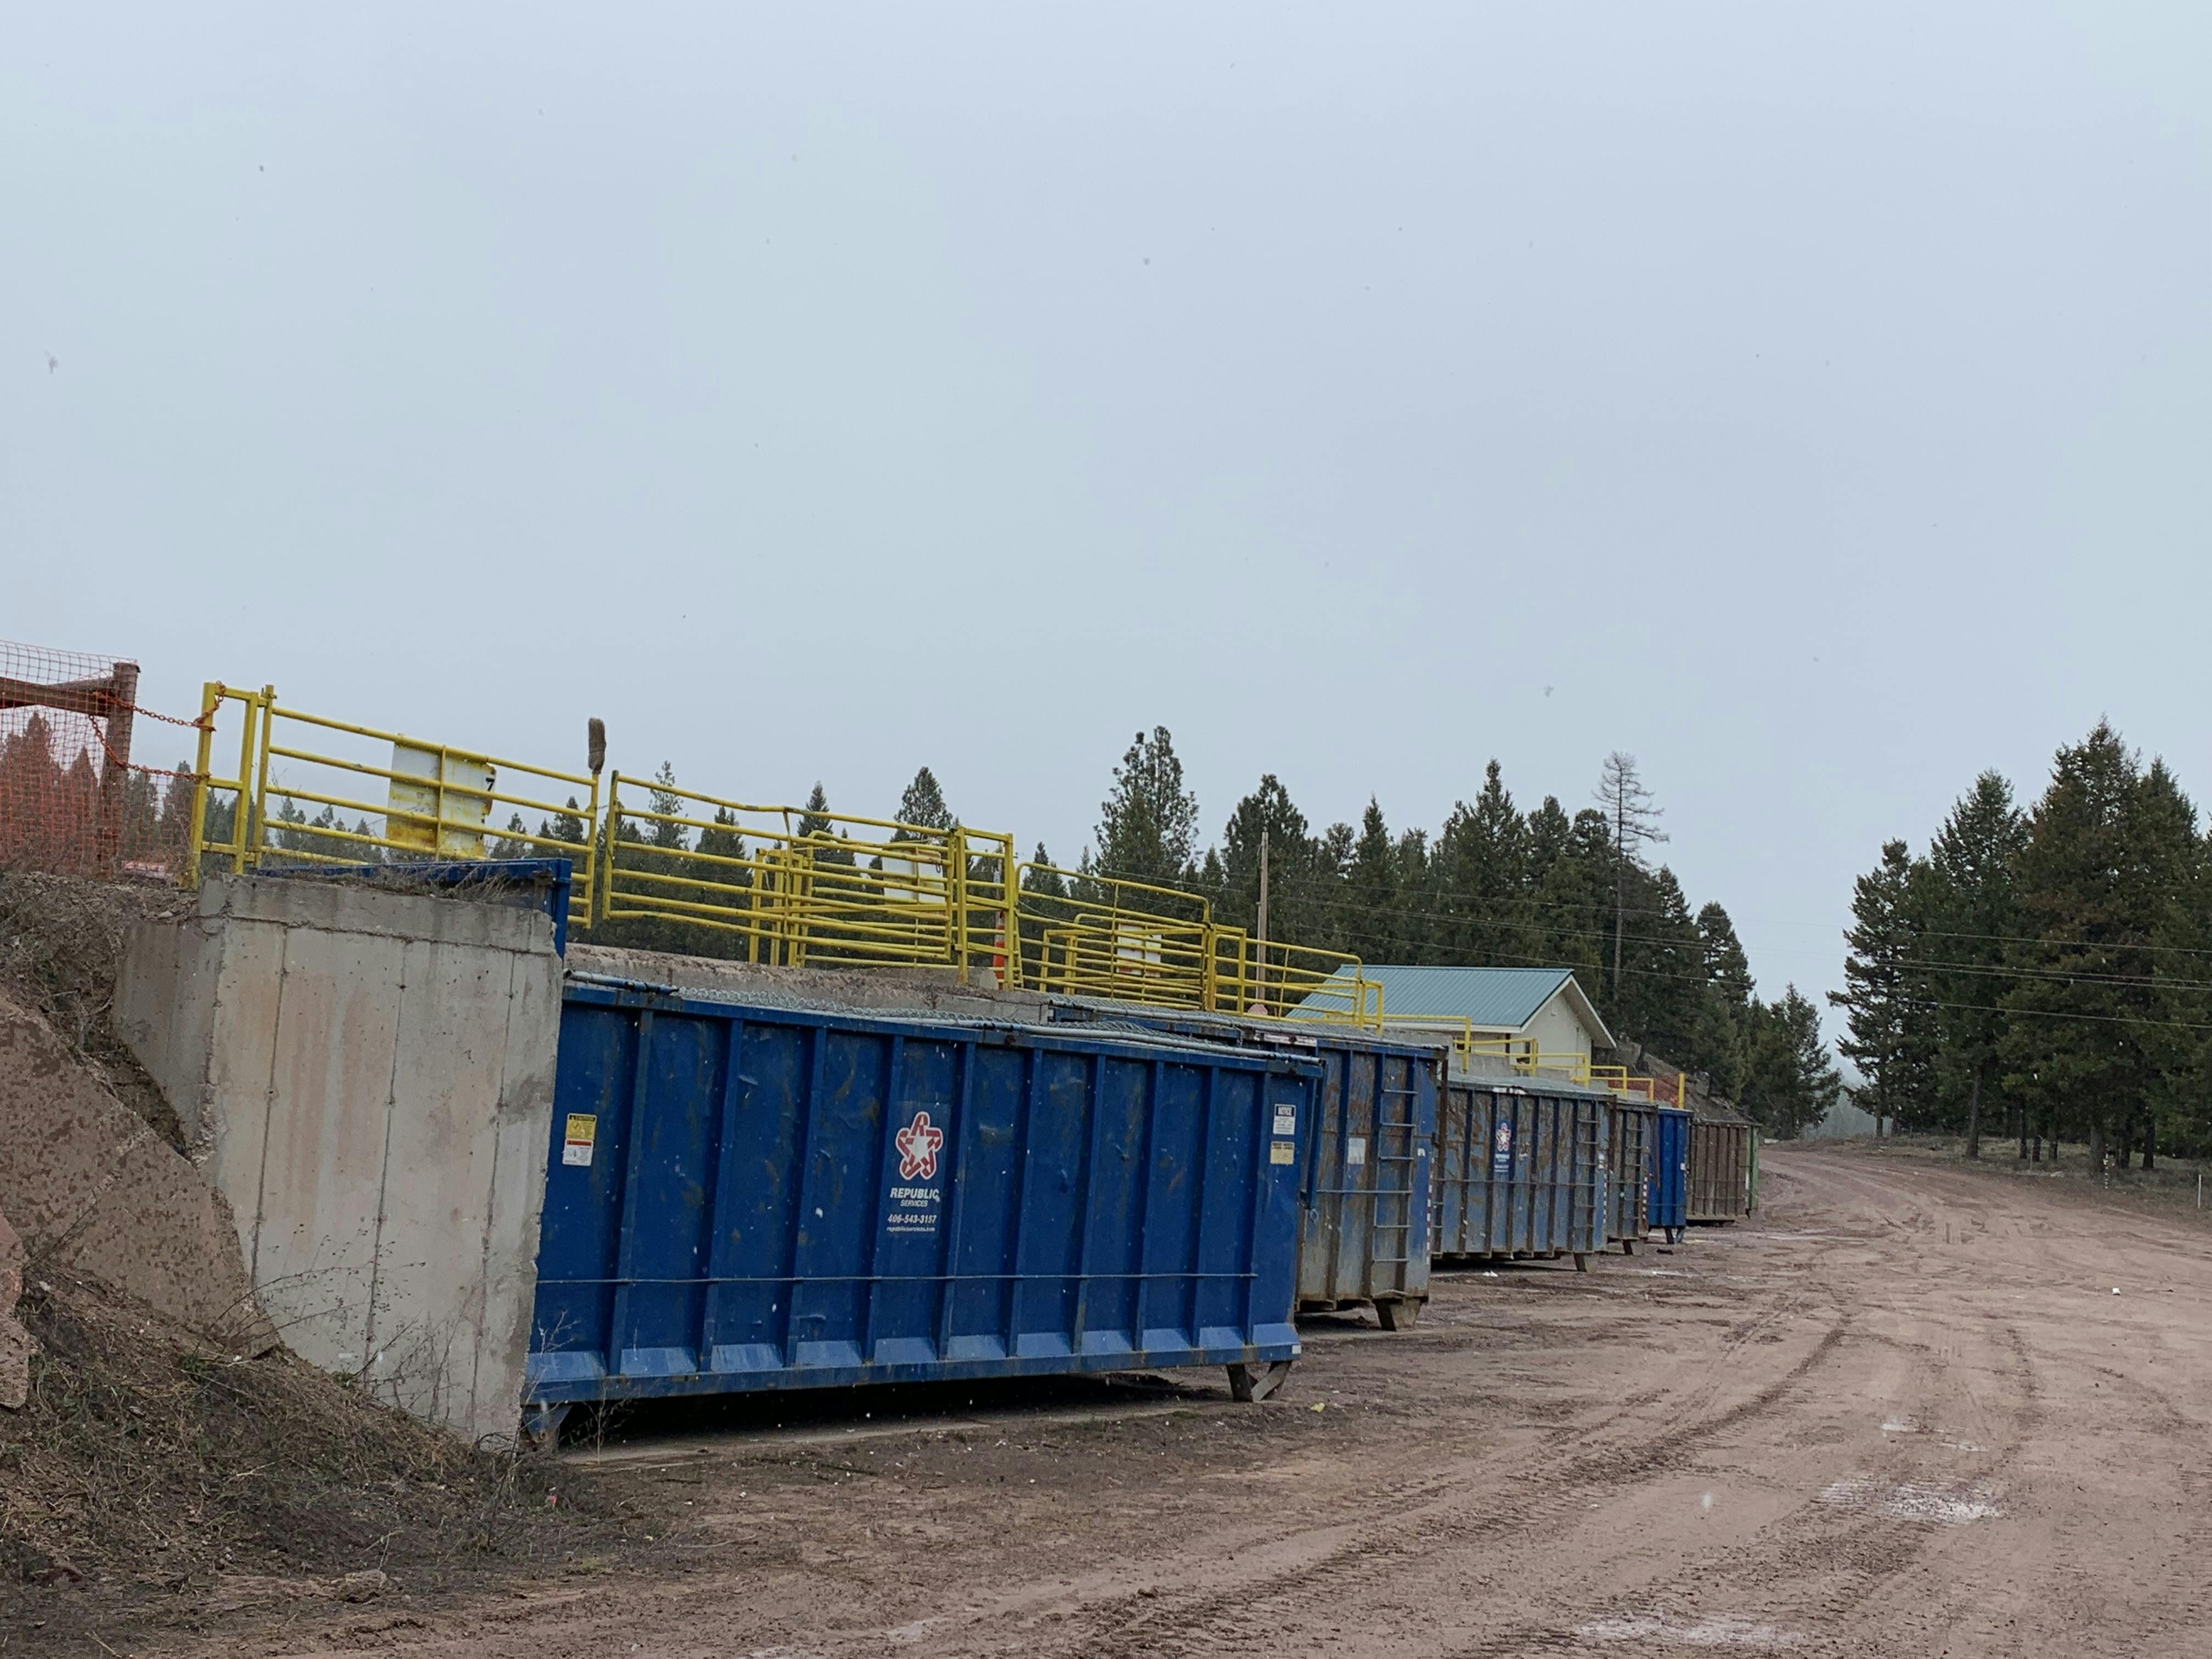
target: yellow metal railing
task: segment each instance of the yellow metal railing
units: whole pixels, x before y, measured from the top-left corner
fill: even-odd
[[[1593,1068],[1588,1054],[1578,1051],[1541,1051],[1531,1041],[1508,1039],[1470,1039],[1464,1051],[1472,1055],[1478,1054],[1508,1060],[1516,1071],[1525,1075],[1555,1075],[1578,1085],[1588,1085],[1593,1082]]]
[[[1005,981],[1009,972],[1007,882],[1013,860],[1012,837],[958,827],[948,830],[787,806],[740,803],[615,773],[610,775],[605,817],[598,843],[592,922],[657,921],[742,939],[746,960],[780,965],[990,967]]]
[[[1382,987],[1364,978],[1358,957],[1279,941],[1261,943],[1240,928],[1215,921],[1206,899],[1184,890],[1027,863],[1021,866],[1018,902],[1021,983],[1039,990],[1251,1017],[1322,1019],[1380,1029]]]
[[[1011,836],[733,801],[619,772],[573,774],[283,707],[270,686],[251,691],[211,682],[204,695],[187,878],[283,865],[562,856],[573,863],[572,928],[618,927],[617,934],[682,950],[686,932],[717,937],[747,960],[782,965],[989,967],[1006,986],[1250,1017],[1317,1020],[1387,1030],[1382,991],[1355,957],[1253,936],[1215,920],[1204,896],[1177,888],[1018,861]]]
[[[1322,1020],[1379,1030],[1384,1024],[1382,985],[1364,978],[1361,960],[1350,955],[1279,940],[1258,941],[1240,929],[1218,929],[1214,952],[1217,992],[1224,1006],[1249,1015]]]
[[[1018,869],[1017,983],[1040,991],[1211,1011],[1219,1006],[1212,979],[1212,942],[1216,929],[1204,896],[1163,885],[1075,871],[1027,861]]]
[[[1648,1101],[1653,1104],[1687,1109],[1686,1082],[1681,1073],[1671,1079],[1632,1074],[1623,1066],[1591,1066],[1590,1080],[1625,1097]]]
[[[185,883],[192,886],[210,869],[240,872],[273,865],[341,865],[404,859],[470,860],[493,857],[566,857],[574,863],[572,916],[587,917],[591,906],[591,827],[598,819],[598,783],[595,776],[522,763],[284,708],[271,686],[253,691],[210,682],[204,690]],[[234,771],[224,775],[215,769],[226,722],[236,719]],[[538,815],[538,828],[526,827],[525,811]],[[567,789],[565,805],[550,799]]]

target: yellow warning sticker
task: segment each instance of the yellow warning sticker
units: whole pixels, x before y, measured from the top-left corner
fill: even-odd
[[[1271,1142],[1270,1164],[1277,1165],[1290,1165],[1295,1162],[1295,1144],[1293,1140],[1276,1139]]]
[[[592,1163],[596,1135],[596,1115],[588,1114],[568,1114],[566,1118],[562,1162],[564,1165],[589,1166]]]

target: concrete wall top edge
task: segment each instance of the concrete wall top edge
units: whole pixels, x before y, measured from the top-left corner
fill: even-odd
[[[369,885],[274,876],[210,876],[203,885],[199,913],[203,920],[223,918],[460,945],[535,956],[555,954],[552,919],[537,910],[381,889]]]
[[[957,970],[902,968],[827,969],[775,966],[629,948],[601,946],[572,939],[566,961],[568,970],[763,1000],[769,1003],[840,1006],[1037,1020],[1046,1018],[1047,1000],[1033,992],[999,989],[987,970],[963,982]]]

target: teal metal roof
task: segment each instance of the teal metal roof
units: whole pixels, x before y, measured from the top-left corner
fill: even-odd
[[[1533,968],[1368,965],[1358,970],[1366,981],[1382,985],[1382,1009],[1388,1018],[1431,1016],[1468,1020],[1480,1030],[1518,1030],[1565,985],[1572,987],[1568,994],[1601,1035],[1605,1028],[1569,969]],[[1342,1009],[1349,1005],[1349,993],[1334,989],[1339,981],[1348,982],[1352,969],[1341,969],[1300,1006],[1317,1011]]]

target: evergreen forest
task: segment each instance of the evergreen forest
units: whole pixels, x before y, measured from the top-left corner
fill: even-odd
[[[1844,1011],[1849,1033],[1839,1045],[1864,1080],[1856,1097],[1865,1109],[1899,1128],[1964,1134],[1974,1156],[1986,1137],[2006,1136],[2016,1157],[2038,1161],[2063,1141],[2085,1143],[2094,1161],[2151,1166],[2160,1152],[2202,1157],[2212,1145],[2212,848],[2193,805],[2162,760],[2143,761],[2102,720],[2081,742],[2059,749],[2044,793],[2024,807],[2002,775],[1986,770],[1973,781],[1917,855],[1904,839],[1887,841],[1875,867],[1856,881],[1844,990],[1829,995]]]

